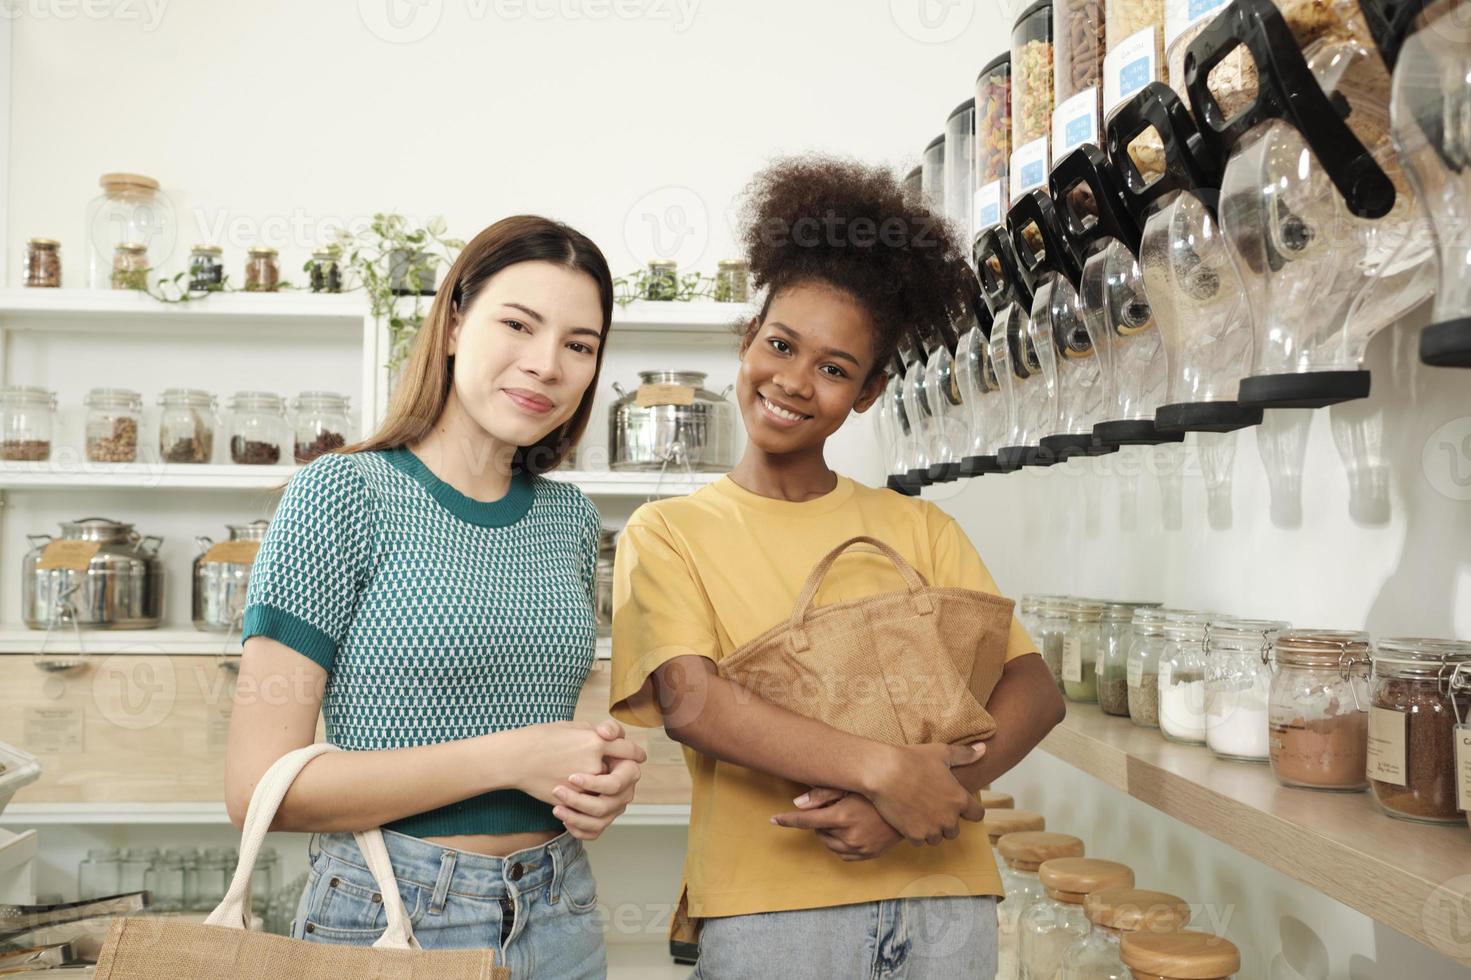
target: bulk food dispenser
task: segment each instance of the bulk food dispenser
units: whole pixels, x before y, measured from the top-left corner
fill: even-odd
[[[1393,74],[1392,127],[1408,176],[1424,206],[1433,235],[1438,280],[1431,322],[1420,334],[1420,358],[1429,365],[1471,368],[1471,122],[1471,3],[1466,0],[1427,2],[1416,25],[1419,29],[1405,41]]]
[[[953,327],[946,323],[938,325],[926,338],[929,352],[926,359],[924,387],[924,397],[930,420],[930,463],[928,475],[931,482],[951,482],[960,476],[960,459],[968,443],[968,424],[955,371],[955,354],[956,341]]]
[[[1235,0],[1190,44],[1185,57],[1186,82],[1198,127],[1218,158],[1226,159],[1219,208],[1220,225],[1251,303],[1255,336],[1251,375],[1241,380],[1238,402],[1263,408],[1316,408],[1368,396],[1371,380],[1361,364],[1370,338],[1430,295],[1433,276],[1431,238],[1423,211],[1402,172],[1389,132],[1390,74],[1357,1],[1344,0],[1328,6],[1286,2],[1281,10],[1270,0]],[[1211,74],[1225,59],[1244,57],[1243,48],[1255,66],[1242,81],[1211,84]],[[1398,47],[1389,33],[1380,32],[1390,51]]]
[[[993,317],[987,352],[1005,421],[997,426],[1003,435],[996,442],[997,469],[1001,472],[1013,471],[1030,462],[1035,466],[1040,449],[1035,443],[1026,444],[1021,441],[1023,421],[1017,405],[1018,388],[1040,370],[1026,337],[1026,323],[1032,295],[1018,268],[1010,236],[1004,225],[983,232],[976,249],[977,269],[985,302]],[[1039,379],[1035,388],[1045,394]]]
[[[983,296],[979,279],[972,279],[967,303],[969,308],[969,324],[958,340],[955,357],[955,370],[967,421],[967,443],[960,462],[960,477],[972,477],[1000,471],[996,456],[999,441],[1005,434],[1006,409],[989,359],[989,341],[993,320]]]

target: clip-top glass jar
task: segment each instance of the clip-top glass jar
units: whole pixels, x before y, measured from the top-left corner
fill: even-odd
[[[1164,625],[1167,614],[1179,611],[1153,607],[1136,609],[1133,618],[1133,637],[1127,663],[1127,676],[1129,715],[1132,722],[1142,727],[1159,728],[1159,674],[1160,658],[1164,648]]]
[[[1240,968],[1240,952],[1228,939],[1204,932],[1183,930],[1173,933],[1135,932],[1123,936],[1120,943],[1121,959],[1130,969],[1135,980],[1231,980]]]
[[[1039,869],[1039,876],[1047,897],[1034,902],[1023,911],[1018,924],[1019,956],[1023,978],[1056,978],[1066,949],[1087,934],[1089,926],[1082,905],[1090,893],[1109,889],[1134,887],[1134,873],[1129,867],[1118,862],[1081,857],[1052,859],[1043,863]]]
[[[61,284],[61,265],[59,252],[60,244],[57,240],[43,238],[33,238],[28,240],[25,266],[23,272],[23,285],[28,288],[59,288]]]
[[[1269,756],[1274,775],[1284,785],[1328,790],[1359,791],[1367,787],[1366,762],[1368,731],[1370,642],[1367,632],[1302,630],[1285,632],[1276,638],[1273,651],[1275,670],[1269,696]]]
[[[1206,647],[1205,675],[1206,743],[1216,756],[1233,760],[1267,762],[1269,755],[1269,707],[1271,679],[1270,653],[1274,639],[1290,625],[1283,621],[1219,620],[1211,624]]]
[[[1005,900],[998,905],[997,978],[1013,980],[1021,976],[1019,958],[1017,929],[1020,917],[1028,907],[1047,896],[1037,871],[1044,862],[1059,858],[1082,858],[1085,852],[1083,840],[1071,835],[1041,831],[1012,833],[1003,837],[998,849],[1002,858],[1001,871]]]
[[[280,462],[286,438],[285,406],[280,396],[270,392],[247,391],[236,393],[230,400],[231,426],[230,455],[235,464],[272,465]]]
[[[7,461],[46,461],[50,456],[56,400],[54,393],[47,389],[30,386],[0,386],[0,459]]]
[[[348,416],[349,400],[347,396],[327,391],[308,391],[300,394],[296,400],[294,460],[300,464],[305,464],[325,453],[334,451],[346,445],[350,424]]]
[[[1105,713],[1125,717],[1129,716],[1128,692],[1128,655],[1132,645],[1134,615],[1137,609],[1158,607],[1159,603],[1129,602],[1111,602],[1104,605],[1100,625],[1100,643],[1096,670],[1099,706]]]
[[[85,430],[86,456],[91,462],[120,463],[134,462],[137,457],[139,427],[142,405],[141,394],[127,389],[99,388],[90,390],[84,401],[87,411]]]
[[[1164,625],[1164,643],[1160,654],[1158,674],[1159,700],[1159,727],[1166,738],[1182,743],[1204,745],[1206,741],[1205,668],[1206,639],[1211,616],[1203,612],[1173,611],[1166,614]]]
[[[203,390],[182,388],[171,388],[164,391],[160,397],[159,443],[160,455],[165,463],[207,464],[212,461],[215,435],[217,427],[214,396]]]
[[[1042,597],[1037,612],[1037,628],[1033,636],[1040,653],[1060,691],[1064,688],[1062,674],[1063,647],[1068,629],[1070,604],[1073,600],[1069,597]]]
[[[1101,640],[1101,620],[1104,609],[1104,603],[1088,600],[1074,600],[1068,604],[1068,628],[1064,638],[1061,669],[1065,696],[1072,701],[1084,703],[1095,702],[1099,699],[1096,673]]]
[[[1382,809],[1393,817],[1435,823],[1460,822],[1457,788],[1455,728],[1471,706],[1471,692],[1453,690],[1451,681],[1459,667],[1471,662],[1471,642],[1418,638],[1399,638],[1380,640],[1373,655],[1367,765],[1373,795]]]
[[[1165,892],[1128,888],[1117,888],[1094,892],[1084,901],[1084,913],[1090,924],[1088,934],[1066,950],[1058,980],[1130,980],[1127,967],[1122,964],[1120,942],[1123,934],[1137,932],[1172,933],[1187,926],[1191,918],[1191,907],[1183,898]]]

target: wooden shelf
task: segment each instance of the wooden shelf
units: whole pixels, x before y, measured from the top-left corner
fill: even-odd
[[[1471,836],[1464,822],[1442,826],[1393,819],[1378,810],[1369,793],[1330,793],[1280,786],[1267,765],[1218,760],[1208,749],[1168,742],[1154,729],[1139,728],[1126,719],[1104,715],[1096,705],[1068,704],[1068,718],[1041,743],[1042,750],[1117,789],[1356,910],[1419,941],[1471,963],[1463,936],[1458,944],[1451,939],[1455,903],[1470,902]]]
[[[17,803],[11,804],[0,813],[0,824],[15,827],[38,827],[52,825],[189,825],[199,826],[229,825],[223,802],[135,803]],[[689,806],[676,804],[640,804],[634,803],[613,827],[661,827],[688,826]]]

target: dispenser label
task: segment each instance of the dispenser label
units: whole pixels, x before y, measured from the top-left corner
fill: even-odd
[[[1025,145],[1013,152],[1010,162],[1010,199],[1016,201],[1027,191],[1046,186],[1049,162],[1048,155],[1048,138],[1044,137]]]
[[[44,548],[38,566],[38,570],[61,570],[86,571],[92,558],[100,551],[101,543],[96,541],[58,540],[48,543]]]
[[[1158,77],[1157,51],[1155,41],[1155,28],[1151,26],[1127,38],[1107,54],[1104,63],[1104,114],[1109,114],[1120,104],[1141,90],[1151,81]]]
[[[1165,20],[1166,26],[1166,48],[1172,47],[1178,38],[1195,24],[1214,14],[1221,8],[1225,6],[1228,0],[1166,0]]]
[[[693,404],[695,395],[695,388],[686,385],[670,384],[644,384],[637,389],[635,403],[637,407],[643,408],[668,405],[685,406]]]
[[[1000,181],[992,181],[976,190],[974,194],[974,230],[977,234],[1001,223],[1003,219],[1002,210],[1002,189]]]
[[[215,542],[202,556],[200,561],[252,565],[262,542],[247,540]]]
[[[1407,717],[1405,713],[1392,709],[1371,707],[1369,721],[1367,770],[1368,778],[1402,787],[1407,785],[1406,772],[1406,733]]]
[[[1062,666],[1062,676],[1065,681],[1073,683],[1081,683],[1083,679],[1082,646],[1081,639],[1076,637],[1069,637],[1064,640]]]
[[[1098,89],[1090,86],[1068,99],[1055,109],[1053,115],[1053,157],[1058,160],[1073,149],[1085,143],[1097,143],[1098,119]]]

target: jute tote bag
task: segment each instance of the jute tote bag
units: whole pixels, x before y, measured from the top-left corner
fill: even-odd
[[[1015,603],[999,596],[958,588],[934,588],[893,548],[874,538],[859,535],[833,549],[813,569],[789,619],[741,647],[718,663],[718,673],[770,702],[853,734],[893,744],[968,743],[991,737],[997,725],[984,706],[1002,673]],[[813,610],[810,606],[825,576],[842,554],[860,546],[889,558],[907,584],[906,591],[883,593]]]
[[[493,949],[423,951],[414,937],[380,830],[354,834],[381,893],[387,924],[385,934],[369,948],[312,943],[248,930],[251,873],[263,840],[290,785],[308,762],[335,747],[318,743],[286,754],[270,767],[257,785],[248,809],[239,850],[239,863],[226,896],[203,924],[148,917],[121,917],[113,922],[96,966],[96,980],[199,980],[203,978],[237,978],[255,980],[342,980],[349,978],[393,980],[510,980],[510,970],[496,966]]]

